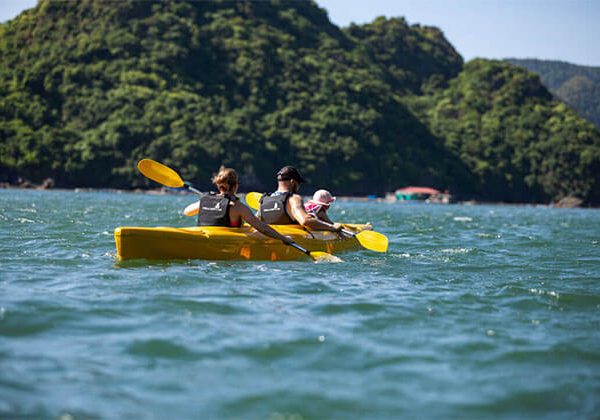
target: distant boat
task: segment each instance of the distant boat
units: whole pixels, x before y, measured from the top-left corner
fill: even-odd
[[[422,201],[434,203],[449,203],[451,198],[449,193],[447,191],[443,192],[433,188],[427,187],[421,187],[409,186],[401,189],[397,189],[394,194],[397,201]]]

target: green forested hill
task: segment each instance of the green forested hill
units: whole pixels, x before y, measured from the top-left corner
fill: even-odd
[[[141,157],[152,157],[176,168],[186,177],[206,189],[210,175],[221,163],[237,168],[242,178],[242,190],[272,188],[274,172],[283,164],[298,164],[314,187],[327,186],[339,194],[382,193],[407,184],[425,184],[487,199],[550,200],[574,193],[591,203],[599,202],[600,133],[552,98],[535,76],[502,63],[479,61],[463,66],[462,59],[437,29],[408,24],[402,19],[378,19],[370,24],[340,29],[330,22],[325,11],[311,2],[295,1],[251,2],[108,2],[102,1],[56,2],[44,1],[0,28],[0,181],[22,176],[37,181],[51,175],[60,186],[131,187],[147,184],[134,167]]]
[[[389,75],[388,80],[397,93],[419,93],[443,86],[448,79],[456,77],[463,67],[463,59],[445,38],[440,30],[434,27],[423,27],[419,25],[409,25],[404,18],[397,18],[387,19],[383,17],[379,17],[369,24],[359,25],[352,24],[345,32],[363,46],[377,64],[381,66]]]
[[[314,184],[325,182],[340,193],[384,192],[405,182],[450,183],[447,167],[452,165],[440,141],[432,136],[411,113],[394,99],[382,71],[359,46],[328,21],[325,12],[309,2],[218,2],[85,2],[43,2],[3,28],[1,54],[5,66],[1,75],[4,92],[1,130],[8,141],[3,146],[3,172],[31,177],[54,176],[60,184],[128,187],[145,181],[135,171],[135,161],[147,155],[179,168],[184,176],[206,185],[211,173],[222,163],[238,168],[247,187],[271,187],[275,170],[286,162],[298,164]],[[429,153],[434,153],[440,161],[430,161]]]
[[[528,59],[507,59],[508,62],[525,68],[540,75],[542,81],[555,95],[568,104],[582,116],[594,123],[600,129],[600,67],[582,66],[559,61]]]
[[[471,186],[482,196],[488,191],[495,191],[498,199],[509,201],[542,201],[550,194],[556,198],[571,195],[598,200],[598,188],[600,145],[598,133],[592,124],[579,117],[562,102],[552,100],[551,94],[541,85],[538,76],[500,61],[475,60],[468,63],[458,77],[450,81],[450,87],[431,96],[414,99],[414,107],[423,117],[434,134],[444,138],[447,148],[458,156],[476,176],[477,181]]]

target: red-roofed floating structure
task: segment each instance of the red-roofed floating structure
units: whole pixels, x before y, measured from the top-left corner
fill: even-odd
[[[450,203],[450,197],[449,193],[440,191],[436,189],[427,187],[422,187],[410,186],[408,187],[402,188],[395,191],[396,200],[401,201],[412,201],[414,200],[441,203]]]
[[[411,195],[416,194],[420,194],[435,195],[440,194],[442,193],[438,190],[432,188],[426,187],[418,187],[410,186],[408,187],[407,187],[396,190],[396,194],[407,194]]]

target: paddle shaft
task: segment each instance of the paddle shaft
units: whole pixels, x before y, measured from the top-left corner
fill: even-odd
[[[339,231],[344,234],[352,237],[356,237],[357,235],[357,233],[351,231],[345,228],[343,228]],[[323,221],[321,221],[325,224],[330,227],[334,227],[334,225]]]
[[[341,228],[341,233],[352,237],[356,237],[357,235],[358,234],[347,229],[343,228],[342,230]]]
[[[307,255],[312,257],[309,251],[304,248],[295,242],[289,242],[291,243],[283,242],[285,243],[288,245],[289,245],[306,254]]]
[[[201,196],[205,193],[203,193],[192,186],[188,184],[184,184],[184,188],[199,195],[200,196]]]
[[[356,233],[344,228],[343,227],[340,231],[340,232],[349,236],[356,237],[357,233]],[[322,220],[321,221],[321,222],[328,226],[333,228],[335,226]]]

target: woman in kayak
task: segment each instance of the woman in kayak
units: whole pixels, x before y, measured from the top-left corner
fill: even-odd
[[[247,223],[263,234],[270,237],[277,239],[289,244],[293,241],[289,238],[282,235],[276,231],[267,224],[256,217],[250,209],[240,201],[236,194],[238,187],[238,176],[234,169],[230,168],[226,168],[222,166],[217,174],[213,176],[212,181],[219,191],[203,195],[198,204],[198,226],[211,226],[240,227],[243,220]]]

